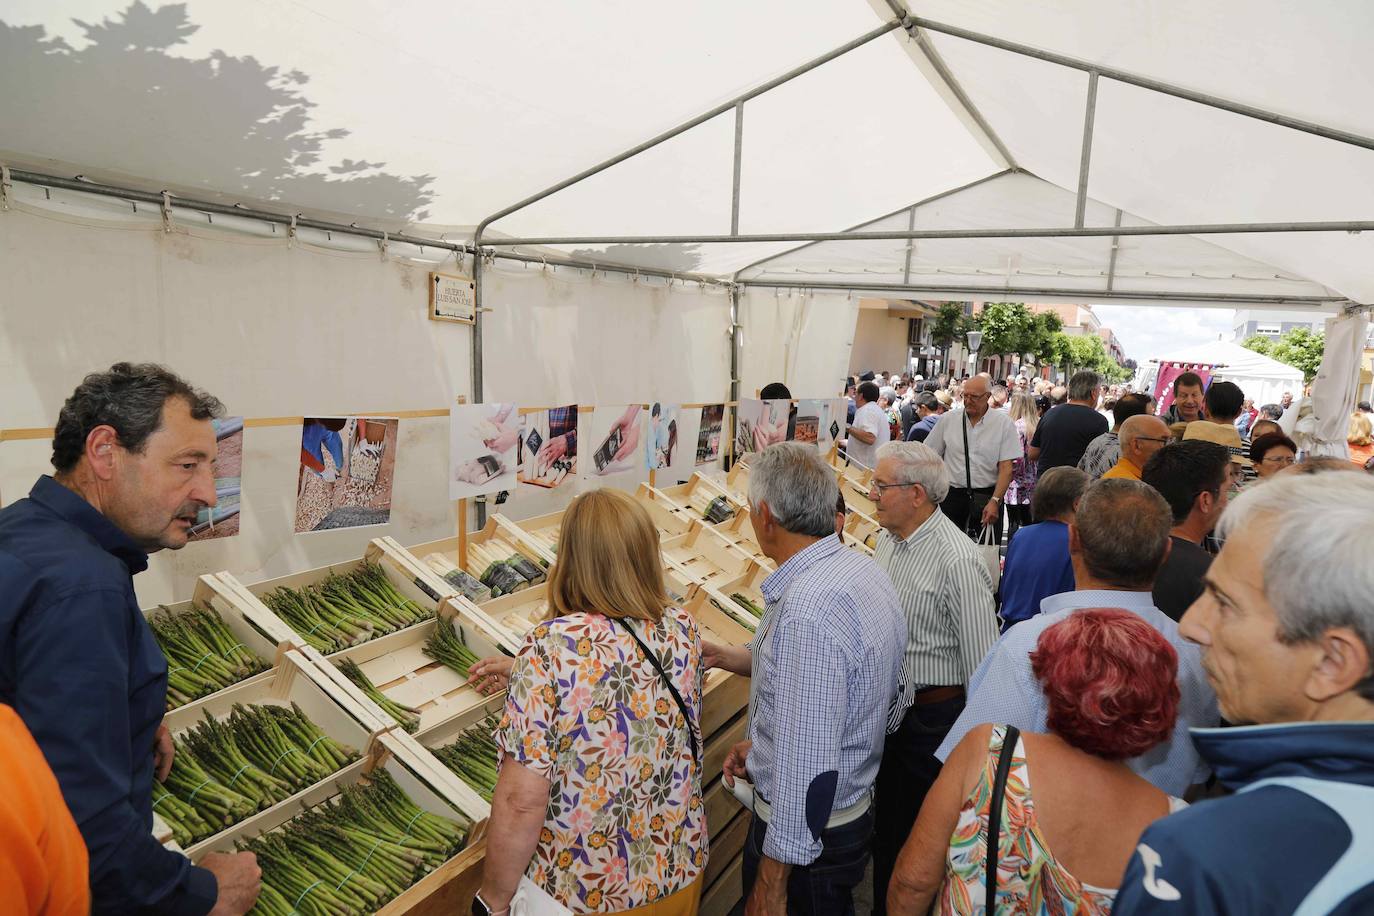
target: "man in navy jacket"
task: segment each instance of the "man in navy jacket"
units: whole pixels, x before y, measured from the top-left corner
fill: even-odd
[[[1142,836],[1122,883],[1113,914],[1366,914],[1374,912],[1374,602],[1374,573],[1366,556],[1374,529],[1374,482],[1368,475],[1327,471],[1313,475],[1284,475],[1246,490],[1228,510],[1220,526],[1225,546],[1206,576],[1206,592],[1183,616],[1180,633],[1202,646],[1204,668],[1217,693],[1224,718],[1243,727],[1193,730],[1195,744],[1233,795],[1199,803],[1150,827]]]
[[[163,848],[152,835],[151,785],[170,771],[174,749],[163,720],[168,667],[137,605],[131,577],[147,567],[148,552],[184,547],[199,508],[216,504],[212,466],[217,448],[211,418],[223,412],[220,403],[159,366],[118,363],[107,372],[88,375],[61,409],[53,441],[54,477],[40,477],[29,496],[0,511],[0,700],[15,707],[53,770],[88,849],[93,913],[153,913],[237,916],[253,906],[261,877],[252,853],[206,855],[197,868],[184,856]]]

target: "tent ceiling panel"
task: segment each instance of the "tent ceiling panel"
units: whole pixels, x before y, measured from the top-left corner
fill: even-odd
[[[1106,292],[1109,271],[1113,276],[1113,290],[1132,293],[1154,292],[1196,296],[1333,296],[1328,289],[1203,240],[1188,236],[1122,237],[1114,269],[1110,261],[1112,238],[975,240],[916,240],[911,247],[910,282],[931,288],[980,286],[1049,287],[1065,291]],[[1028,174],[1012,172],[916,207],[916,229],[990,228],[1053,225],[1072,221],[1075,194]],[[901,284],[906,274],[906,244],[900,241],[830,241],[800,249],[743,272],[743,279]],[[1116,210],[1089,199],[1085,212],[1088,225],[1113,225]],[[901,212],[862,227],[874,231],[905,229],[909,213]],[[1123,213],[1123,226],[1150,225],[1146,220]]]

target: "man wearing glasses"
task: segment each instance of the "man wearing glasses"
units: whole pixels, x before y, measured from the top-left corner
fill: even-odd
[[[869,493],[884,531],[880,534],[873,559],[892,581],[901,604],[907,633],[902,670],[915,695],[896,727],[891,719],[876,782],[874,840],[874,914],[884,913],[888,885],[897,856],[912,827],[925,795],[938,776],[942,765],[933,753],[964,708],[967,682],[998,635],[991,577],[974,544],[938,508],[950,489],[946,463],[923,443],[907,442],[881,446]]]
[[[1169,428],[1160,418],[1143,414],[1127,418],[1122,424],[1118,433],[1121,454],[1116,464],[1102,475],[1102,479],[1115,479],[1120,478],[1136,480],[1142,479],[1142,471],[1149,459],[1170,441]]]
[[[948,518],[974,538],[978,538],[983,528],[992,525],[996,542],[1000,544],[1002,533],[1002,501],[1011,480],[1014,460],[1024,457],[1014,422],[1007,412],[989,410],[990,384],[986,378],[977,375],[963,383],[963,408],[945,414],[923,442],[943,459],[950,484],[948,495],[940,503],[940,508]]]

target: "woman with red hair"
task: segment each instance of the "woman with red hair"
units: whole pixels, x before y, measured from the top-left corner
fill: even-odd
[[[925,914],[934,902],[940,915],[988,912],[1098,914],[1109,913],[1120,878],[1144,828],[1182,805],[1131,771],[1124,762],[1170,739],[1179,701],[1176,652],[1158,631],[1135,614],[1119,609],[1083,609],[1044,631],[1031,658],[1033,670],[1048,700],[1048,734],[1022,734],[1007,725],[982,725],[969,732],[947,760],[898,859],[887,899],[888,914]],[[996,843],[989,844],[990,823],[996,823]]]

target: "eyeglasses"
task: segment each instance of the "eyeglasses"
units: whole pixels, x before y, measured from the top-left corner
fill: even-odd
[[[964,392],[963,396],[964,400],[981,400],[989,398],[991,393],[976,394]]]
[[[1289,456],[1267,456],[1261,460],[1261,463],[1267,464],[1287,466],[1295,463],[1295,457]]]
[[[905,483],[885,484],[872,481],[867,492],[871,496],[876,495],[880,498],[886,489],[911,487],[918,485],[914,483]]]
[[[1147,441],[1167,444],[1172,439],[1169,437],[1153,437],[1137,436],[1135,441]]]

